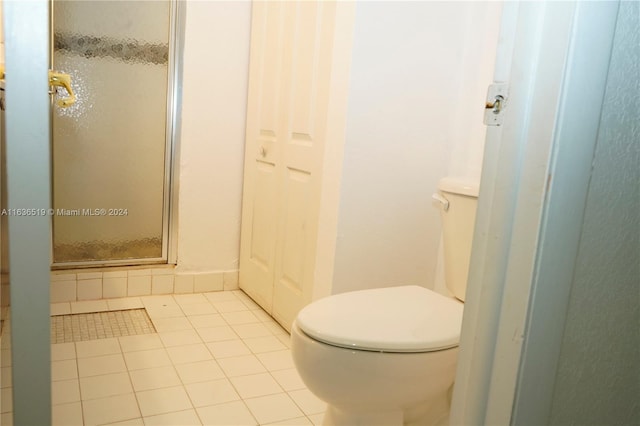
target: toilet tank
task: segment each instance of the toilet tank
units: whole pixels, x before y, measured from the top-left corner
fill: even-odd
[[[447,177],[440,180],[438,186],[439,194],[449,204],[447,209],[446,204],[442,206],[441,213],[443,233],[445,280],[448,288],[456,298],[464,302],[465,298],[476,212],[479,187],[478,181],[462,178]]]

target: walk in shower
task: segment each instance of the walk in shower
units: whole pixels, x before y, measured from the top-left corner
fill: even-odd
[[[57,269],[73,267],[166,263],[172,259],[171,242],[172,166],[177,107],[177,60],[179,6],[177,1],[65,1],[51,2],[52,58],[51,69],[69,74],[76,101],[66,108],[52,107],[53,198],[53,266]],[[68,95],[63,88],[58,90],[55,100]]]

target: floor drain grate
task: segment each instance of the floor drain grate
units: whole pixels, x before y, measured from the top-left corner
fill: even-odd
[[[51,317],[51,343],[59,343],[74,342],[125,336],[157,333],[145,309],[124,310],[92,313],[61,315]]]

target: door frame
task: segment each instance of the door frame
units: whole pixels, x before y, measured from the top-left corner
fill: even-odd
[[[555,378],[590,175],[619,2],[542,2],[506,3],[502,23],[502,56],[497,56],[496,81],[507,76],[510,90],[503,128],[488,128],[481,189],[460,348],[460,355],[451,410],[451,424],[547,424],[551,409]]]
[[[49,0],[26,1],[3,1],[3,28],[5,33],[6,85],[6,156],[8,209],[33,209],[37,214],[26,216],[9,214],[9,232],[10,314],[11,334],[4,339],[11,338],[12,406],[13,424],[51,424],[50,300],[49,295],[51,233],[51,219],[45,212],[51,207],[50,188],[51,183],[50,164],[50,97],[48,93],[49,45]]]

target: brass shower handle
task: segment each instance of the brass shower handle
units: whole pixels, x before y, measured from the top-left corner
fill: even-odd
[[[58,99],[56,103],[60,107],[64,108],[68,107],[72,105],[76,102],[76,97],[72,89],[71,84],[71,76],[68,74],[55,71],[49,70],[49,85],[52,86],[63,87],[68,93],[68,97]],[[0,80],[5,80],[5,69],[4,64],[0,64]]]
[[[56,102],[58,106],[64,108],[69,107],[76,102],[76,97],[72,89],[71,84],[71,76],[68,74],[60,72],[49,70],[49,85],[54,86],[63,87],[67,91],[69,96],[58,99]]]

